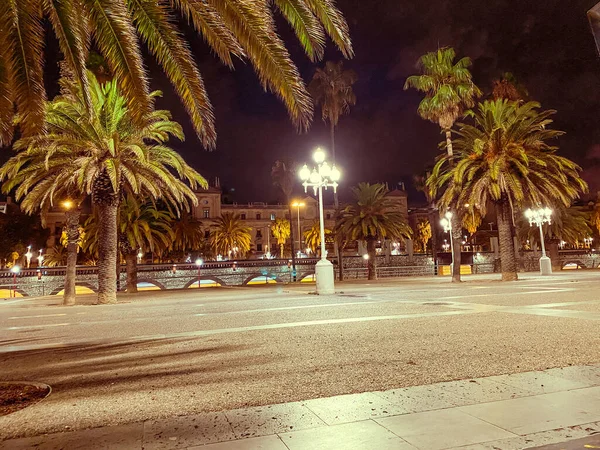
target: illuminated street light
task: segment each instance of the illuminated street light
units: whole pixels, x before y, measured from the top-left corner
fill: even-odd
[[[450,271],[453,275],[454,261],[454,242],[452,232],[452,225],[451,220],[453,216],[453,212],[447,211],[444,218],[441,219],[440,223],[443,227],[444,231],[449,233],[450,241],[450,246],[452,258],[451,259],[451,267]]]
[[[43,249],[39,249],[39,254],[37,258],[38,262],[38,267],[41,267],[43,264],[44,257],[42,253],[43,253]]]
[[[140,248],[137,255],[138,260],[138,264],[141,263],[142,259],[144,255],[144,254],[141,248]]]
[[[321,259],[317,262],[315,270],[316,278],[316,288],[317,294],[332,294],[335,292],[334,279],[334,272],[332,263],[327,260],[327,254],[325,246],[324,216],[323,203],[323,196],[322,192],[323,188],[333,187],[334,193],[337,192],[338,182],[341,177],[340,171],[335,166],[330,166],[325,160],[325,154],[322,149],[317,148],[313,155],[313,159],[317,163],[317,167],[312,170],[305,164],[299,172],[299,176],[307,193],[308,187],[313,187],[316,196],[318,193],[319,205],[320,231],[321,247]]]
[[[551,224],[551,216],[553,211],[549,208],[528,209],[525,212],[525,217],[529,220],[530,226],[536,225],[539,227],[541,244],[542,254],[540,261],[540,275],[548,275],[552,274],[552,267],[550,258],[546,256],[543,228],[543,223]]]
[[[16,279],[20,271],[20,267],[18,265],[14,265],[10,270],[13,274],[13,288],[12,297],[16,297],[16,288],[17,284]]]
[[[25,254],[26,259],[27,263],[27,267],[29,270],[31,261],[33,255],[31,251],[31,246],[30,244],[27,248],[27,252]]]

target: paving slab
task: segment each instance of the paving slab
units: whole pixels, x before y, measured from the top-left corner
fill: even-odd
[[[545,370],[544,372],[558,377],[591,385],[600,385],[600,367],[591,365],[587,366],[572,366],[560,368],[556,368]]]
[[[581,424],[600,420],[600,413],[599,392],[598,388],[587,388],[574,391],[547,394],[530,397],[494,402],[462,407],[459,410],[490,423],[519,435],[523,435]]]
[[[516,437],[512,433],[462,412],[457,409],[450,409],[377,419],[375,421],[417,448],[424,450],[438,450],[507,438]]]
[[[516,387],[494,381],[487,378],[473,379],[440,383],[440,387],[445,391],[450,393],[460,400],[455,400],[458,406],[505,400],[533,395],[529,391]]]
[[[162,450],[183,448],[217,442],[227,441],[237,439],[224,413],[206,413],[197,415],[176,417],[167,419],[149,420],[144,423],[144,450]]]
[[[143,423],[132,424],[75,431],[71,432],[49,434],[0,442],[0,450],[29,450],[31,449],[42,450],[133,450],[142,449]]]
[[[578,439],[556,444],[553,444],[532,448],[528,450],[577,450],[596,449],[600,449],[600,434],[595,435],[589,436],[584,438]]]
[[[316,414],[319,418],[329,425],[352,422],[378,417],[382,417],[408,413],[409,411],[401,405],[395,404],[379,396],[372,393],[361,393],[309,400],[302,403]]]
[[[326,423],[319,418],[308,408],[303,404],[299,402],[291,402],[291,403],[271,405],[262,407],[256,407],[232,410],[225,412],[227,419],[233,430],[236,439],[268,435],[294,430],[298,430],[326,425]]]
[[[366,449],[389,450],[415,450],[416,448],[377,423],[371,420],[337,425],[289,433],[279,435],[289,450],[341,450],[362,450]]]
[[[547,372],[535,371],[537,372],[528,372],[516,374],[494,376],[486,378],[489,380],[509,385],[529,392],[534,395],[589,387],[589,383],[582,382],[553,375]]]
[[[200,446],[188,447],[188,450],[289,450],[277,434],[268,436],[257,437],[219,443]]]
[[[411,413],[454,407],[464,404],[461,397],[443,389],[440,383],[434,385],[416,386],[412,387],[375,392],[375,394],[388,401]]]

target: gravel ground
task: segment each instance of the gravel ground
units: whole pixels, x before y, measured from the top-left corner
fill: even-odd
[[[0,307],[0,329],[5,340],[0,342],[0,380],[22,379],[49,383],[54,393],[38,405],[0,418],[0,438],[5,438],[138,421],[148,419],[316,398],[341,394],[397,388],[443,381],[512,373],[600,361],[600,323],[582,314],[581,318],[554,317],[519,313],[521,305],[590,301],[598,302],[580,306],[600,305],[596,279],[584,276],[579,283],[564,285],[568,278],[552,277],[557,289],[552,290],[552,282],[532,280],[509,284],[471,281],[458,286],[428,280],[388,282],[373,286],[350,284],[344,289],[353,294],[324,298],[305,295],[301,289],[285,292],[280,289],[216,291],[201,297],[187,293],[160,293],[146,301],[113,306],[47,307],[44,302]],[[28,351],[7,352],[9,345],[33,345]],[[277,324],[279,328],[243,329]],[[146,335],[146,341],[132,341],[132,337]],[[194,333],[208,330],[219,331],[205,335]],[[174,340],[172,333],[188,333]],[[439,300],[461,294],[461,299]]]

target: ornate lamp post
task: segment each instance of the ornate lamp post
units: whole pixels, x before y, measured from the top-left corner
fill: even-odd
[[[525,210],[525,216],[529,221],[531,226],[535,225],[539,226],[542,255],[540,259],[540,275],[548,275],[552,274],[551,260],[546,255],[543,228],[543,224],[546,223],[551,224],[552,209],[545,207],[547,208],[529,209]]]
[[[335,293],[334,278],[334,271],[332,263],[327,260],[327,255],[325,243],[324,218],[323,201],[323,188],[333,187],[334,193],[337,191],[338,182],[341,176],[340,172],[335,166],[331,167],[325,160],[325,152],[318,147],[313,154],[313,158],[318,166],[312,170],[305,164],[299,172],[299,176],[307,193],[308,187],[313,187],[316,196],[318,193],[319,205],[320,229],[321,251],[321,259],[317,263],[315,268],[316,280],[316,288],[317,294],[326,295]]]
[[[294,201],[291,205],[292,207],[296,207],[297,209],[297,220],[298,236],[298,240],[299,244],[298,246],[299,252],[301,252],[302,246],[302,237],[300,225],[300,216],[299,214],[300,208],[305,206],[305,202]]]
[[[454,242],[452,232],[452,224],[451,220],[453,216],[453,212],[447,211],[444,218],[441,219],[440,223],[443,227],[444,231],[449,233],[450,243],[450,248],[452,256],[452,259],[450,271],[451,275],[453,273],[454,261]]]
[[[38,267],[41,267],[43,264],[44,257],[43,254],[43,249],[39,249],[39,254],[37,258],[38,262]]]

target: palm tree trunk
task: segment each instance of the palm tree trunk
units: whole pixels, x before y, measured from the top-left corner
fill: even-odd
[[[344,281],[343,260],[343,245],[342,247],[336,238],[334,241],[334,248],[338,261],[338,273],[339,281]],[[330,136],[331,142],[332,162],[334,166],[336,163],[335,140],[335,125],[330,119]],[[339,200],[337,190],[334,194],[334,205],[336,218],[339,212]]]
[[[511,230],[511,217],[510,206],[507,200],[503,197],[499,203],[496,203],[497,223],[498,227],[502,277],[502,281],[515,281],[518,279],[515,253]]]
[[[376,270],[377,266],[376,251],[376,239],[368,239],[367,242],[367,252],[369,257],[368,260],[368,280],[377,280],[377,274]]]
[[[453,147],[451,135],[451,131],[450,129],[446,129],[445,133],[446,139],[447,152],[448,156],[453,157]]]
[[[451,218],[452,226],[453,252],[453,259],[454,263],[453,265],[452,282],[461,282],[461,253],[462,231],[462,224],[457,212],[456,210]]]
[[[67,262],[65,280],[63,302],[64,305],[75,305],[76,301],[76,273],[77,255],[79,235],[79,223],[81,210],[78,206],[73,209],[67,211],[66,216],[67,250]]]
[[[98,267],[98,303],[102,304],[111,303],[116,303],[117,281],[116,272],[118,252],[117,219],[117,215],[118,205],[111,202],[102,202],[98,207],[99,218]]]
[[[126,285],[127,293],[137,293],[138,291],[137,285],[138,283],[137,260],[137,256],[136,252],[129,252],[125,254],[126,269],[127,279]]]

